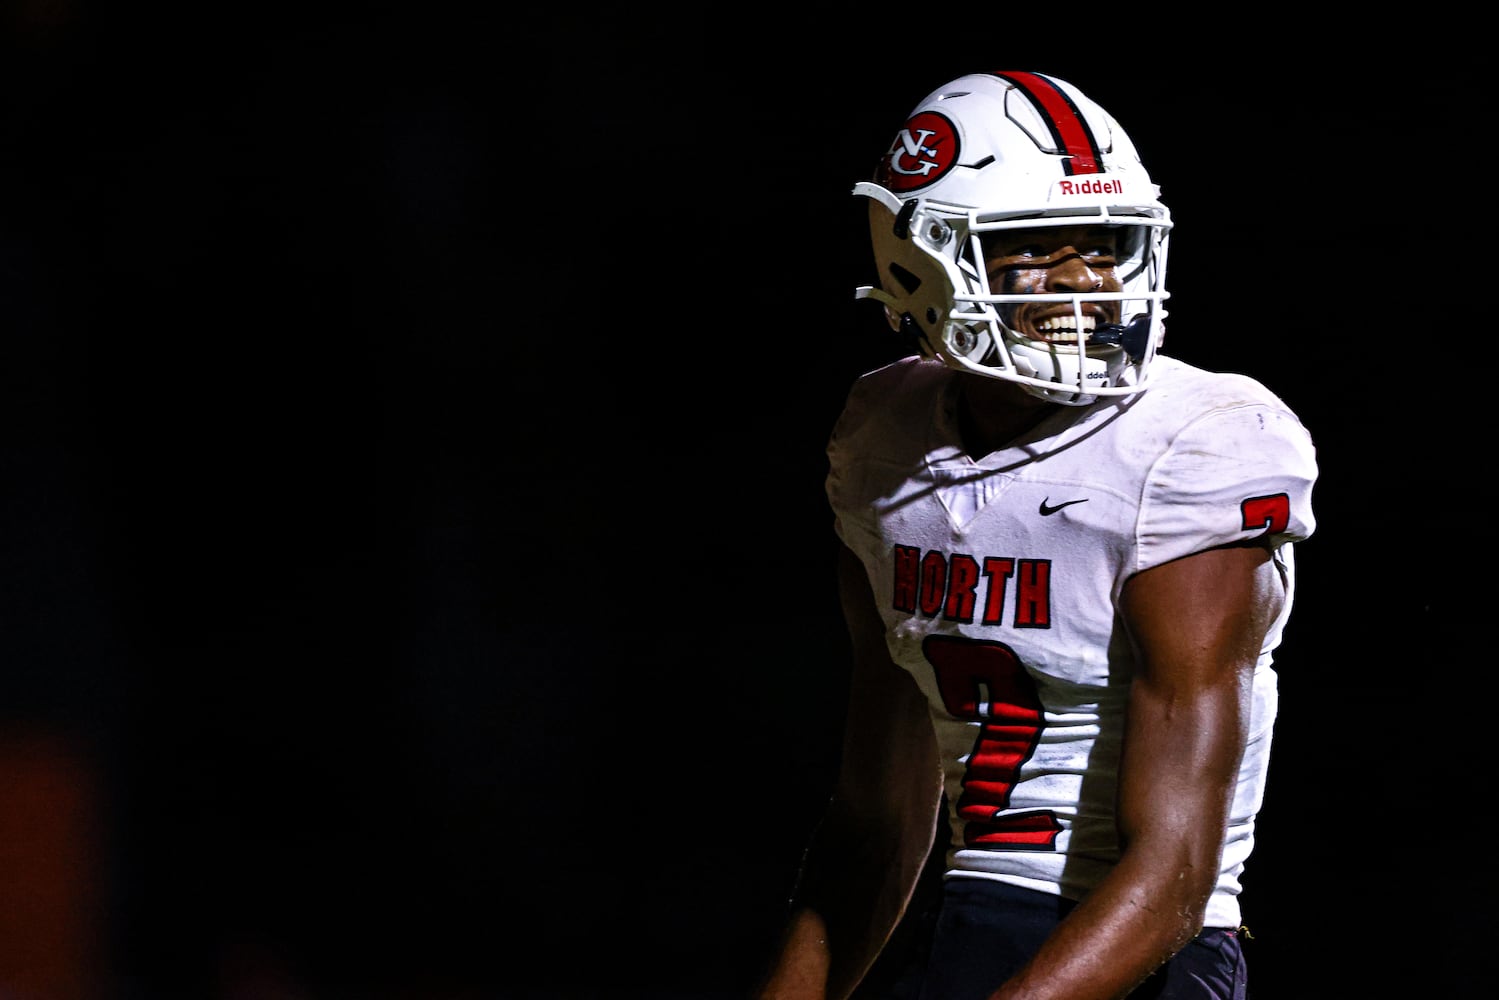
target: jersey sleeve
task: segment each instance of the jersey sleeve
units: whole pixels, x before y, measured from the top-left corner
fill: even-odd
[[[834,515],[834,529],[840,539],[862,557],[870,558],[881,548],[874,507],[880,497],[889,495],[913,474],[908,455],[922,455],[925,446],[910,436],[924,432],[929,423],[932,396],[945,372],[939,363],[921,364],[917,358],[907,358],[862,375],[851,387],[827,443],[828,473],[824,487]]]
[[[1272,548],[1309,538],[1316,527],[1310,499],[1318,471],[1312,438],[1293,413],[1275,400],[1214,408],[1182,427],[1159,456],[1146,481],[1138,525],[1136,572],[1220,545],[1266,537]]]

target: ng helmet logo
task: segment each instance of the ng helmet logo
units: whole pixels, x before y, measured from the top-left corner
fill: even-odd
[[[939,113],[928,111],[913,115],[897,134],[890,148],[880,162],[874,179],[888,190],[897,194],[908,192],[935,182],[946,174],[958,162],[960,145],[956,128],[950,120]]]

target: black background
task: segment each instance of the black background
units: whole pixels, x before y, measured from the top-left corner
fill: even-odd
[[[1458,997],[1475,981],[1486,871],[1492,682],[1464,596],[1486,590],[1481,383],[1493,381],[1467,298],[1490,267],[1463,216],[1491,200],[1474,177],[1466,61],[1394,33],[1357,48],[1278,23],[1231,21],[1179,43],[1073,4],[1040,33],[999,14],[970,24],[954,9],[913,20],[849,5],[813,23],[793,9],[462,12],[438,4],[115,6],[29,1],[7,9],[0,167],[2,580],[0,723],[57,741],[94,791],[89,998],[741,997],[775,937],[799,853],[833,774],[844,671],[821,449],[849,379],[895,354],[852,287],[871,278],[862,209],[850,196],[913,103],[943,80],[972,69],[1037,69],[1077,82],[1129,128],[1174,215],[1168,352],[1263,379],[1301,414],[1320,448],[1319,534],[1300,550],[1301,593],[1279,661],[1283,701],[1270,783],[1244,896],[1257,998],[1269,1000],[1416,987]]]

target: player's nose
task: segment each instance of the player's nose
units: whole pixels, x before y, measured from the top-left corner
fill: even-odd
[[[1053,288],[1064,291],[1090,291],[1102,287],[1103,277],[1088,264],[1085,258],[1073,247],[1067,246],[1058,252],[1054,265],[1048,269],[1048,284]]]

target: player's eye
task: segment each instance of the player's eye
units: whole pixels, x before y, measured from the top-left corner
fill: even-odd
[[[1020,261],[1048,256],[1046,250],[1039,244],[1031,243],[997,248],[998,252],[991,255],[999,259],[1013,261]]]
[[[1044,262],[1048,254],[1040,244],[1021,244],[993,246],[988,249],[986,264],[988,273],[992,275],[999,272],[1037,266]]]

